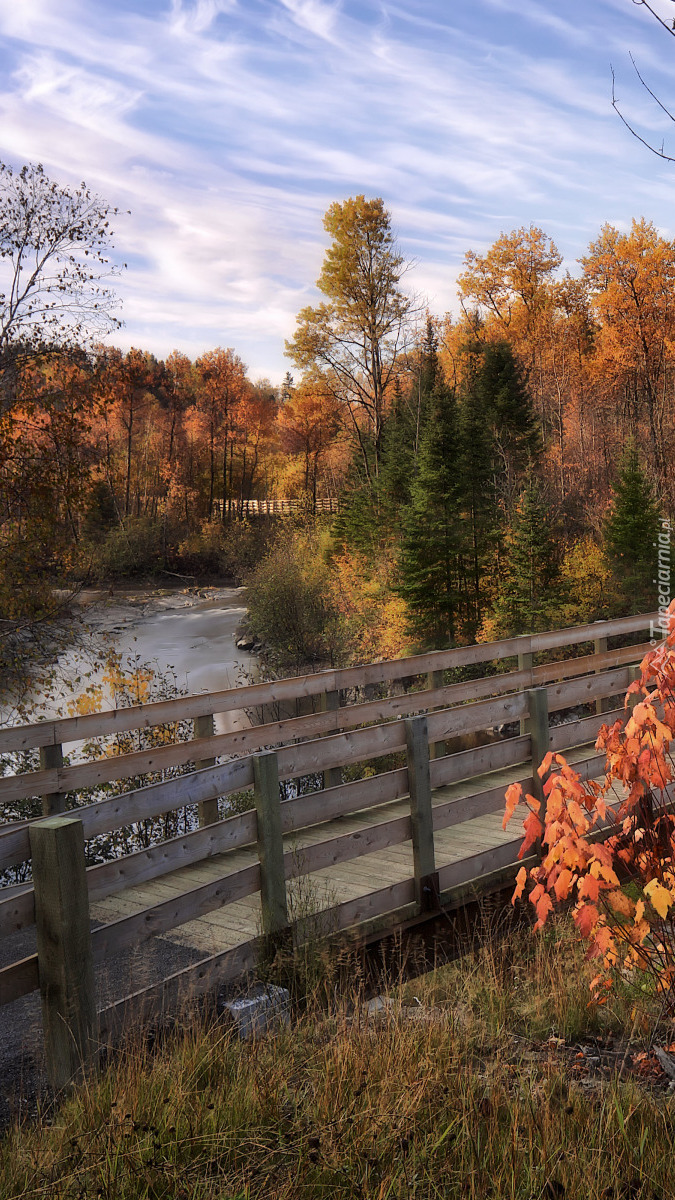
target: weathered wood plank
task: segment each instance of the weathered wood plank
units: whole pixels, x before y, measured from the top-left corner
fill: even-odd
[[[514,693],[503,698],[486,700],[430,713],[427,719],[430,740],[437,741],[454,735],[484,730],[500,724],[513,722],[527,713],[527,699],[525,693]]]
[[[328,789],[314,792],[284,803],[281,809],[283,833],[286,833],[357,812],[361,809],[374,807],[407,796],[407,768],[399,769]]]
[[[211,857],[236,848],[254,843],[256,838],[256,814],[252,811],[231,817],[217,823],[112,861],[89,868],[87,874],[90,900],[97,900],[124,889],[151,880],[182,867],[203,862]]]
[[[213,991],[255,969],[264,941],[258,936],[222,953],[216,954],[167,978],[158,985],[144,989],[103,1010],[99,1015],[100,1038],[105,1041],[118,1035],[132,1020],[136,1022],[165,1011],[175,1011],[182,1004],[188,1003],[195,997]],[[328,931],[343,930],[389,912],[394,912],[414,902],[414,879],[411,878],[331,908],[325,915],[325,926]]]
[[[588,742],[595,737],[604,724],[613,724],[616,720],[625,717],[625,711],[622,707],[556,726],[549,731],[549,749],[555,752],[560,752],[572,746]]]
[[[410,810],[414,872],[416,883],[416,900],[422,910],[429,910],[438,904],[438,880],[435,874],[434,829],[432,809],[432,794],[430,774],[429,735],[426,716],[419,716],[406,719],[407,762],[409,786]]]
[[[166,933],[180,925],[259,890],[260,886],[260,866],[256,863],[248,867],[158,904],[94,930],[92,934],[92,945],[95,962],[101,962],[111,955],[140,944],[158,934]]]
[[[369,826],[365,829],[331,838],[316,844],[303,846],[297,850],[286,852],[284,859],[286,878],[290,878],[312,874],[323,869],[391,847],[411,840],[412,834],[411,816],[407,814],[389,821]]]
[[[92,803],[73,810],[82,821],[86,838],[147,819],[202,800],[253,786],[253,770],[251,759],[240,759],[125,793],[123,795]],[[30,857],[28,833],[29,823],[0,836],[0,870],[24,861]]]
[[[262,938],[254,938],[184,969],[169,976],[160,983],[134,993],[103,1010],[99,1014],[99,1035],[103,1043],[116,1037],[131,1025],[169,1011],[174,1013],[197,997],[211,991],[215,993],[220,987],[255,969],[262,947]]]
[[[522,763],[531,758],[531,744],[529,734],[499,741],[477,749],[465,751],[439,759],[431,761],[430,766],[431,781],[434,788]]]
[[[600,697],[611,695],[628,687],[629,667],[623,667],[618,669],[600,674],[585,677],[549,686],[549,710],[553,711],[591,702]]]
[[[505,804],[505,788],[503,784],[483,791],[434,804],[433,811],[434,831],[440,831],[483,815],[503,811]],[[530,790],[531,778],[527,776],[514,782],[520,782],[524,791]]]
[[[21,997],[39,989],[38,955],[34,954],[0,969],[0,1006],[11,1002]]]
[[[438,871],[441,890],[445,890],[461,884],[517,862],[519,851],[523,841],[522,837],[497,846],[463,858],[460,861],[439,867]]]
[[[34,892],[32,886],[27,886],[25,890],[12,896],[0,901],[0,935],[7,935],[31,926],[35,923],[35,911]]]
[[[96,1043],[96,1004],[85,861],[84,835],[81,821],[71,816],[52,816],[32,824],[30,834],[34,879],[37,948],[47,1075],[50,1085],[59,1092],[85,1073],[91,1063]]]
[[[278,764],[276,753],[269,751],[263,754],[257,755],[253,758],[254,772],[255,803],[257,816],[257,847],[260,869],[261,909],[264,935],[276,935],[288,926],[288,912],[285,879],[285,871]]]
[[[425,654],[370,665],[326,671],[307,676],[186,697],[144,705],[0,730],[0,753],[71,742],[222,712],[253,708],[302,696],[316,696],[328,691],[336,691],[468,665],[548,650],[623,634],[636,633],[649,628],[650,620],[656,620],[659,614],[647,614],[562,630]]]

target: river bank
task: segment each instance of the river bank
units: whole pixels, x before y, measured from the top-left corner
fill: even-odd
[[[68,645],[37,673],[42,682],[49,677],[49,685],[39,682],[23,701],[25,711],[34,711],[36,719],[52,719],[69,715],[69,707],[94,686],[104,687],[103,708],[113,704],[113,698],[106,688],[104,656],[110,649],[120,656],[122,667],[148,666],[158,680],[166,680],[172,687],[189,694],[227,689],[249,682],[258,667],[255,655],[237,648],[238,630],[246,611],[244,587],[224,586],[152,588],[135,585],[122,585],[111,588],[84,589],[73,599],[68,624]],[[222,733],[246,724],[245,714],[218,714],[215,728]],[[0,722],[13,723],[10,706],[5,706]]]

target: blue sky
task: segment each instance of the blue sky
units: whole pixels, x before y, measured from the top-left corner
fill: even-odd
[[[675,130],[634,79],[629,51],[655,92],[675,106],[675,42],[632,0],[243,0],[0,0],[0,157],[15,166],[37,160],[62,184],[82,181],[131,215],[118,218],[117,247],[129,267],[119,287],[125,324],[114,343],[141,346],[163,356],[176,347],[193,357],[217,345],[234,347],[254,375],[280,380],[289,365],[282,352],[298,309],[317,298],[314,287],[326,242],[321,216],[332,202],[360,193],[385,198],[405,256],[417,261],[407,280],[435,312],[456,311],[456,281],[466,249],[483,250],[501,233],[534,222],[553,237],[571,267],[606,220],[625,228],[633,217],[646,216],[668,237],[675,237],[675,164],[662,163],[636,142],[611,110],[611,63],[624,111],[645,136],[675,151]],[[659,12],[673,21],[673,0],[654,0]]]

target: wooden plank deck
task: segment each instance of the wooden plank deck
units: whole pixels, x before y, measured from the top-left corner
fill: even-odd
[[[288,882],[290,917],[310,905],[322,909],[363,897],[374,890],[409,879],[413,874],[412,845],[409,841],[331,866]],[[235,849],[176,870],[150,882],[130,888],[91,905],[91,918],[105,924],[167,900],[186,890],[211,882],[258,861],[255,846]],[[165,935],[169,940],[211,955],[231,948],[261,933],[260,894],[256,893],[182,925]],[[506,831],[502,829],[504,805],[500,802],[493,811],[435,832],[436,868],[461,861],[471,855],[497,847],[518,838],[527,809],[520,805]],[[304,848],[362,830],[410,813],[407,797],[291,833],[284,837],[285,850],[301,857]],[[528,764],[521,764],[434,789],[433,807],[497,787],[504,791],[512,781],[527,777]],[[578,761],[593,754],[592,745],[568,751],[568,761]]]

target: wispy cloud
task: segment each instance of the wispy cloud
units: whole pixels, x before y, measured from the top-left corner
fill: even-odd
[[[544,0],[479,0],[461,7],[432,0],[158,0],[0,0],[0,155],[14,163],[39,161],[62,182],[86,182],[132,216],[119,220],[118,245],[133,265],[120,286],[126,322],[120,344],[142,344],[162,355],[177,346],[194,355],[215,344],[232,345],[256,372],[280,378],[286,368],[281,349],[299,307],[311,300],[325,242],[321,218],[331,201],[361,192],[383,196],[400,231],[403,251],[418,260],[413,282],[441,312],[454,306],[454,284],[466,248],[486,246],[504,229],[544,222],[570,259],[577,257],[605,219],[625,220],[642,211],[664,225],[670,220],[669,174],[636,145],[610,109],[609,60],[631,44],[665,89],[669,46],[628,0],[571,0],[561,9]],[[632,77],[625,93],[640,121],[657,132],[663,122]]]

